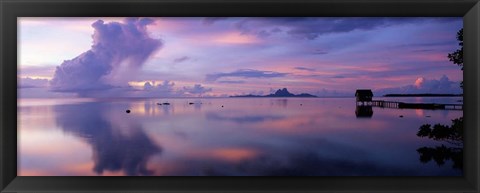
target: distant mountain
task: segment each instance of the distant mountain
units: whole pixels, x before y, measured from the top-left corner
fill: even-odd
[[[229,97],[317,97],[317,96],[306,93],[302,93],[297,95],[291,93],[285,88],[281,89],[278,89],[274,94],[264,95],[253,95],[251,94],[247,95],[243,95],[231,96]]]

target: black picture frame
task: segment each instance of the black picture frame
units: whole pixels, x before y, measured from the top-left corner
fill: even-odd
[[[0,188],[1,192],[173,192],[479,192],[479,154],[480,141],[479,128],[479,92],[480,70],[479,66],[480,40],[480,3],[476,0],[306,0],[292,1],[272,0],[174,0],[119,0],[115,1],[103,0],[99,1],[89,0],[0,0],[0,29],[1,33],[0,70]],[[16,130],[17,118],[17,17],[80,17],[179,16],[191,17],[196,16],[315,16],[431,16],[447,17],[454,16],[464,18],[464,118],[465,122],[464,177],[256,177],[29,177],[17,176],[17,150]]]

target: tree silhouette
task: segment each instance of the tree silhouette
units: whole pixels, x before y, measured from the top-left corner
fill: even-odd
[[[423,163],[427,163],[431,161],[433,159],[437,164],[437,165],[441,166],[445,164],[445,160],[452,160],[453,164],[452,166],[453,168],[462,170],[463,168],[463,148],[457,148],[447,147],[443,145],[442,146],[438,146],[434,148],[428,147],[424,147],[417,149],[417,151],[420,155],[420,161]]]
[[[439,141],[443,141],[449,143],[455,147],[448,147],[444,145],[433,147],[423,147],[416,150],[420,155],[420,160],[422,163],[426,163],[432,160],[432,159],[440,166],[444,164],[446,160],[453,160],[453,168],[463,170],[463,117],[461,117],[453,120],[451,126],[439,124],[435,124],[433,127],[429,124],[425,124],[420,127],[418,133],[417,131],[417,136],[422,137],[427,137],[434,140]],[[457,39],[459,43],[460,48],[453,52],[448,54],[449,60],[461,67],[461,70],[463,70],[463,28],[457,32]],[[463,90],[463,81],[460,84],[460,86]]]
[[[429,124],[425,124],[420,127],[418,133],[417,131],[417,136],[422,137],[427,137],[434,140],[446,142],[454,146],[448,147],[444,145],[433,147],[426,147],[418,148],[417,151],[420,155],[420,161],[423,163],[427,163],[433,160],[440,166],[444,165],[446,160],[452,160],[453,164],[453,168],[463,170],[463,117],[462,117],[452,120],[452,126],[437,124],[436,123],[433,127]]]
[[[449,60],[461,67],[461,70],[463,70],[463,28],[457,32],[457,37],[456,37],[459,42],[459,44],[460,48],[453,52],[448,54],[448,56]],[[463,87],[463,80],[460,85],[462,89]]]
[[[450,126],[446,125],[436,124],[432,128],[430,124],[425,124],[420,127],[418,133],[417,131],[417,136],[422,137],[427,137],[434,140],[439,141],[444,141],[451,144],[460,146],[463,145],[463,117],[462,117],[452,120],[452,125]]]

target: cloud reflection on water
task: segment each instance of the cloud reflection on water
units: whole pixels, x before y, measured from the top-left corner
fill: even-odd
[[[113,126],[112,121],[105,116],[110,108],[108,105],[101,103],[86,103],[81,105],[63,105],[55,106],[54,110],[56,114],[56,122],[65,132],[72,133],[76,136],[84,139],[92,146],[93,152],[93,159],[95,163],[93,170],[98,174],[102,174],[105,170],[112,171],[124,171],[126,175],[150,175],[153,173],[145,167],[149,157],[155,154],[161,153],[162,149],[152,142],[148,136],[143,131],[143,129],[139,123],[130,122],[128,129],[132,131],[127,135],[117,128]]]
[[[419,147],[435,145],[435,142],[426,142],[415,136],[417,124],[427,121],[442,121],[445,113],[437,111],[428,111],[430,118],[421,117],[413,110],[375,109],[375,115],[370,119],[357,119],[355,115],[355,102],[349,99],[203,99],[200,105],[190,104],[191,99],[176,99],[168,100],[172,105],[156,105],[165,99],[154,100],[134,99],[136,100],[103,101],[89,102],[77,104],[63,104],[52,106],[52,112],[44,111],[26,110],[21,121],[27,123],[32,119],[31,115],[51,117],[64,134],[79,139],[91,149],[91,163],[78,164],[67,160],[45,160],[44,166],[23,161],[20,169],[25,168],[21,173],[34,175],[36,167],[44,169],[42,174],[48,174],[47,167],[55,164],[72,165],[77,169],[68,173],[59,171],[54,174],[83,175],[108,175],[116,172],[122,175],[164,175],[168,176],[217,175],[251,176],[290,175],[296,176],[311,175],[325,176],[418,175],[458,175],[451,168],[421,163],[415,150]],[[39,159],[44,157],[30,154],[36,148],[29,145],[30,151],[19,152],[20,156]],[[72,148],[72,152],[85,150],[76,148],[67,142],[60,145]],[[49,155],[60,157],[65,155],[60,152],[49,152]],[[451,112],[446,115],[453,117],[462,112]],[[27,134],[30,128],[19,128]],[[131,109],[132,113],[126,114],[124,109]],[[398,118],[399,113],[404,114],[405,118]],[[86,152],[76,152],[84,156]]]

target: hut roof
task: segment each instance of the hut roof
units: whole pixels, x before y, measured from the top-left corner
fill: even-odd
[[[356,96],[360,95],[361,96],[373,96],[373,92],[369,89],[357,89],[355,95]]]

